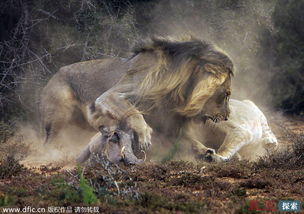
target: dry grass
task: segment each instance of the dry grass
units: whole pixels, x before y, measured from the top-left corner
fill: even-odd
[[[163,164],[146,163],[145,165],[128,167],[115,165],[100,157],[94,157],[93,164],[86,166],[83,173],[84,178],[89,186],[85,188],[92,190],[97,199],[93,204],[100,207],[100,212],[107,213],[254,213],[248,210],[250,200],[258,200],[262,205],[265,200],[279,201],[284,199],[303,200],[303,183],[304,179],[303,156],[304,143],[302,134],[290,134],[286,137],[293,145],[290,150],[272,155],[267,159],[263,159],[256,163],[252,163],[241,161],[234,161],[223,163],[195,163],[180,161],[170,162]],[[43,166],[38,170],[26,169],[10,156],[1,162],[0,171],[0,202],[2,206],[10,207],[14,206],[19,207],[30,206],[34,207],[61,206],[71,206],[86,205],[82,193],[78,169],[64,170],[60,168]]]

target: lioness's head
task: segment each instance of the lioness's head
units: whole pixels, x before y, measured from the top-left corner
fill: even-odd
[[[132,68],[132,75],[138,71],[138,73],[146,73],[136,89],[136,94],[139,98],[140,102],[153,108],[163,106],[172,111],[182,116],[189,118],[205,117],[217,121],[226,119],[229,114],[228,100],[230,93],[230,89],[231,77],[233,73],[233,64],[229,57],[209,43],[196,39],[191,38],[187,40],[172,40],[155,38],[146,43],[142,44],[136,49],[134,58],[138,66]],[[144,60],[146,67],[140,65]],[[149,58],[152,62],[149,66]]]

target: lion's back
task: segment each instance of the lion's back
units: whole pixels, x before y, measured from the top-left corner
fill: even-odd
[[[123,64],[124,64],[124,61],[118,58],[106,58],[108,59],[94,60],[77,63],[64,67],[59,70],[59,75],[62,75],[66,84],[73,90],[74,94],[79,101],[83,103],[88,103],[93,102],[96,98],[109,89],[115,85],[120,79],[125,72]]]
[[[76,63],[62,67],[58,72],[54,74],[42,91],[40,97],[39,107],[42,117],[48,117],[46,118],[53,117],[52,115],[64,106],[71,106],[68,107],[84,105],[94,101],[98,96],[110,88],[119,80],[123,73],[122,67],[123,61],[116,58],[108,58],[106,59],[94,60]]]

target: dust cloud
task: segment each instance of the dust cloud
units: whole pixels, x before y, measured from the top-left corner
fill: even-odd
[[[235,76],[233,79],[233,86],[232,97],[238,99],[249,99],[255,102],[259,107],[266,108],[271,110],[272,104],[272,99],[268,92],[270,86],[269,82],[272,76],[263,66],[268,59],[259,59],[259,53],[261,50],[260,42],[262,38],[262,34],[265,29],[272,31],[271,15],[274,9],[275,0],[265,1],[260,0],[254,1],[249,0],[236,3],[234,8],[228,8],[223,1],[215,1],[211,0],[203,1],[179,1],[169,0],[167,1],[160,1],[150,12],[150,21],[145,23],[146,32],[142,33],[142,37],[147,37],[153,35],[178,37],[184,35],[192,35],[197,38],[210,41],[219,47],[231,57],[235,66]],[[76,139],[67,139],[64,135],[58,145],[43,145],[43,138],[35,126],[26,125],[21,127],[16,135],[22,135],[24,144],[30,148],[30,152],[23,162],[27,164],[43,164],[56,163],[64,164],[72,162],[76,155],[88,142],[90,138],[94,133],[86,133],[82,130],[73,133],[69,132],[71,136],[76,136]],[[163,143],[165,149],[161,156],[164,156],[171,152],[167,145],[169,143]],[[27,87],[21,90],[28,92],[24,94],[30,94],[30,89]],[[107,41],[107,46],[111,46],[111,41]],[[159,151],[159,147],[153,148],[156,152]],[[45,84],[45,79],[41,81]],[[37,88],[41,88],[40,84]],[[35,93],[35,97],[39,96]]]
[[[17,153],[24,154],[19,158],[22,160],[21,163],[28,167],[38,167],[42,165],[50,166],[55,167],[64,167],[75,166],[75,159],[80,152],[87,144],[94,133],[83,130],[78,130],[75,128],[70,128],[63,131],[61,136],[55,141],[50,144],[44,144],[44,138],[43,134],[32,125],[27,123],[23,124],[20,124],[18,130],[14,136],[12,137],[11,142],[17,142],[21,145],[19,151],[14,151]]]
[[[237,1],[233,7],[226,5],[224,1],[178,1],[170,0],[168,1],[161,1],[152,11],[151,20],[145,28],[149,29],[147,36],[154,35],[169,36],[192,35],[197,38],[210,41],[219,47],[231,57],[235,66],[235,76],[233,79],[233,98],[240,99],[249,99],[260,105],[264,105],[268,107],[272,107],[271,98],[268,92],[269,88],[269,84],[272,74],[264,68],[261,64],[270,63],[270,59],[260,59],[258,55],[262,48],[261,43],[264,31],[274,31],[271,19],[275,4],[275,1]]]

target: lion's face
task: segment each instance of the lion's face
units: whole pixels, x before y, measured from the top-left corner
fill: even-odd
[[[216,122],[227,119],[229,112],[228,99],[231,93],[231,88],[230,90],[231,82],[231,75],[229,71],[225,70],[228,69],[222,66],[208,63],[201,67],[196,77],[196,83],[195,83],[192,91],[190,91],[186,104],[182,109],[178,109],[181,114],[189,118],[192,118],[200,120],[212,119],[215,123]]]
[[[229,99],[231,92],[230,85],[231,87],[231,79],[227,78],[224,83],[217,88],[215,92],[207,101],[201,113],[203,120],[210,119],[214,122],[218,122],[223,120],[227,120],[230,112],[229,107]]]

